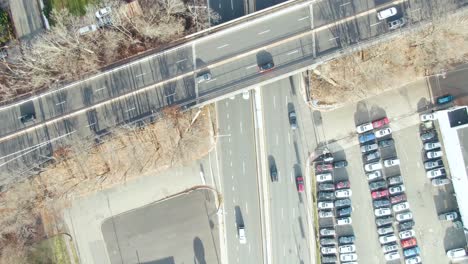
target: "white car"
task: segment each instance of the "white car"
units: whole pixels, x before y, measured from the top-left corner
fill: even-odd
[[[384,226],[386,227],[381,227],[377,229],[377,233],[380,235],[385,235],[391,233],[393,233],[393,227],[391,226]]]
[[[339,253],[342,254],[347,253],[351,253],[355,252],[356,248],[354,244],[349,244],[351,245],[347,245],[339,246]]]
[[[341,254],[340,257],[340,261],[343,262],[356,261],[357,259],[357,254],[353,253],[348,253],[350,254]]]
[[[373,129],[372,123],[364,123],[366,124],[362,124],[356,127],[356,130],[358,134],[360,134],[366,132],[367,132]]]
[[[373,163],[365,164],[364,169],[366,170],[364,171],[371,172],[377,170],[383,169],[382,168],[382,164],[379,162],[375,162]]]
[[[334,215],[333,211],[329,210],[319,210],[319,218],[327,218],[334,217]]]
[[[411,212],[404,212],[406,213],[401,213],[396,215],[396,220],[399,222],[403,222],[409,220],[411,220],[413,217]]]
[[[429,159],[433,159],[442,157],[443,155],[442,151],[438,150],[439,151],[430,151],[426,152],[426,157]]]
[[[93,24],[93,25],[86,26],[79,29],[78,32],[81,36],[82,35],[92,32],[97,31],[97,26]]]
[[[334,203],[332,202],[318,202],[318,208],[321,209],[333,209],[334,207]]]
[[[397,252],[391,252],[384,255],[384,256],[387,261],[390,261],[400,259],[400,254]]]
[[[245,227],[243,226],[239,226],[238,229],[239,240],[241,244],[245,244],[246,242],[246,238]]]
[[[391,7],[377,12],[377,16],[379,20],[383,20],[389,17],[393,16],[397,14],[397,10],[395,7]]]
[[[322,247],[321,249],[321,253],[324,255],[336,254],[337,252],[336,247]]]
[[[109,14],[110,14],[111,10],[111,7],[107,7],[103,8],[99,10],[95,13],[96,17],[96,18],[100,19],[105,16]]]
[[[407,230],[399,232],[399,238],[402,240],[414,237],[415,235],[415,231],[411,229],[412,230]]]
[[[325,174],[320,174],[316,175],[317,182],[324,182],[331,181],[333,180],[332,175],[331,173],[323,173]]]
[[[464,248],[455,248],[457,249],[448,250],[446,253],[446,254],[449,259],[453,259],[463,257],[467,255],[467,254]]]
[[[394,243],[390,244],[382,246],[382,251],[383,249],[384,254],[387,253],[394,251],[397,251],[398,249],[398,244]]]
[[[345,218],[340,218],[336,219],[336,224],[339,225],[348,225],[352,224],[352,220],[351,217],[343,217]]]
[[[397,237],[393,234],[388,235],[382,236],[379,237],[379,241],[382,245],[385,244],[386,244],[390,243],[395,242],[397,241]]]
[[[210,72],[207,72],[203,73],[197,76],[195,80],[197,84],[203,83],[203,82],[211,80],[212,76]]]
[[[374,134],[376,138],[380,138],[391,134],[392,132],[391,128],[388,127],[388,128],[381,129],[375,132],[374,133]]]
[[[400,160],[396,158],[392,158],[394,159],[390,159],[384,160],[384,166],[388,168],[389,167],[396,166],[400,164]]]
[[[388,189],[390,194],[392,195],[404,192],[405,190],[404,184],[403,186],[402,184],[400,185],[393,186]]]
[[[414,256],[416,257],[412,257],[405,260],[405,264],[419,264],[423,261],[422,260],[420,256]]]
[[[374,213],[376,217],[388,216],[392,214],[392,212],[390,208],[378,208],[380,209],[376,209],[375,208]]]
[[[403,203],[399,203],[392,206],[393,211],[396,212],[400,212],[406,210],[410,208],[409,202],[401,202]]]
[[[381,171],[379,170],[377,170],[366,174],[368,181],[371,181],[382,178],[383,177]]]
[[[430,179],[437,178],[435,177],[445,176],[446,174],[446,172],[444,168],[439,168],[437,169],[431,170],[426,172],[426,176]]]
[[[450,183],[450,180],[447,178],[435,178],[437,179],[432,179],[431,181],[432,185],[437,187],[439,186],[443,186]]]
[[[431,150],[436,149],[441,147],[441,143],[439,142],[426,142],[428,143],[424,143],[424,149],[427,150]]]
[[[352,192],[351,189],[342,189],[340,190],[336,190],[335,193],[335,197],[338,198],[347,198],[352,196]]]
[[[421,122],[423,122],[435,120],[437,119],[437,117],[436,113],[430,113],[428,114],[422,114],[420,117]]]

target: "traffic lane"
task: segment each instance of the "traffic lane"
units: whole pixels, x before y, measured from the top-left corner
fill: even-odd
[[[375,7],[375,4],[373,0],[341,0],[337,1],[322,1],[314,2],[312,7],[314,20],[312,25],[315,27],[322,26],[327,24],[332,23],[336,20],[351,16],[371,9]]]
[[[195,41],[195,53],[197,58],[205,63],[209,63],[233,56],[254,48],[260,47],[276,40],[302,32],[308,31],[311,27],[309,18],[309,9],[307,5],[298,9],[289,12],[280,17],[276,15],[272,17],[262,17],[250,22],[228,29],[222,34],[216,34],[210,37]],[[197,62],[197,68],[199,67]]]
[[[228,237],[228,253],[230,261],[240,261],[240,263],[260,263],[262,260],[262,245],[257,178],[257,173],[253,124],[251,102],[242,98],[241,96],[236,96],[234,100],[228,99],[217,103],[218,113],[221,156],[223,172],[223,183],[225,195],[226,225],[227,234],[231,233]],[[246,230],[247,242],[245,245],[239,244],[237,229],[238,224],[244,224]]]
[[[209,2],[209,7],[219,14],[221,18],[217,23],[213,23],[213,25],[221,24],[229,21],[234,19],[242,17],[244,14],[244,1],[221,0],[208,0]]]
[[[259,11],[266,8],[279,4],[286,1],[287,0],[256,0],[255,3],[255,11]]]

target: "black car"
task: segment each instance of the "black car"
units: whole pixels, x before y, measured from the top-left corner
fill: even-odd
[[[374,208],[390,207],[391,205],[390,201],[387,199],[381,199],[377,200],[374,200],[373,203]]]
[[[343,168],[347,167],[348,163],[346,160],[340,160],[342,161],[337,161],[333,163],[333,167],[336,168]]]
[[[332,245],[336,245],[336,240],[333,238],[321,238],[320,241],[320,245],[323,246]]]
[[[297,116],[295,112],[296,111],[293,111],[289,112],[289,121],[291,129],[295,130],[296,128],[297,130]]]
[[[337,259],[336,255],[329,255],[325,256],[322,256],[321,259],[323,264],[336,263],[337,263]]]
[[[335,189],[335,187],[333,183],[320,183],[318,186],[319,191],[334,191]]]
[[[384,140],[378,142],[379,147],[384,148],[385,148],[389,147],[394,146],[394,140],[392,139],[388,139]]]
[[[351,204],[351,200],[348,198],[344,198],[346,199],[340,199],[335,201],[335,207],[337,208],[341,207],[350,206]]]
[[[318,200],[334,200],[335,198],[335,193],[333,192],[319,192],[318,195]]]
[[[369,186],[370,191],[374,191],[388,187],[387,186],[386,181],[384,180],[378,180],[380,181],[375,181],[370,183]]]
[[[393,218],[392,216],[388,216],[386,217],[380,217],[376,219],[376,225],[379,227],[391,224],[393,222]]]
[[[333,162],[334,158],[332,154],[333,153],[328,152],[323,154],[322,154],[315,159],[317,161],[329,162]]]
[[[347,244],[351,244],[355,242],[355,236],[353,235],[349,236],[343,236],[339,237],[339,239],[338,240],[340,245]]]
[[[407,230],[411,229],[415,224],[416,223],[412,220],[410,220],[405,222],[399,223],[399,225],[398,226],[400,231]]]
[[[22,123],[26,123],[30,122],[35,121],[36,116],[35,115],[34,113],[27,113],[29,114],[25,114],[20,117],[20,119]]]
[[[435,138],[436,136],[436,135],[435,131],[431,130],[433,131],[429,131],[424,133],[420,135],[421,140],[423,141],[427,141]]]
[[[274,181],[278,181],[278,175],[277,168],[275,164],[272,164],[270,167],[270,171],[271,181],[276,182]]]
[[[337,216],[340,217],[345,217],[350,216],[352,211],[352,207],[350,206],[346,207],[345,207],[337,210]]]
[[[258,66],[260,72],[264,72],[272,70],[275,66],[273,62],[273,61],[259,65]]]

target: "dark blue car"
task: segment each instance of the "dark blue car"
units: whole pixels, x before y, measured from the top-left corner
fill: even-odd
[[[420,254],[420,250],[418,246],[415,246],[415,247],[407,249],[404,250],[403,253],[406,259],[407,258],[412,257]]]
[[[441,96],[437,98],[437,104],[441,105],[444,104],[452,102],[454,97],[452,95],[448,94]]]
[[[373,132],[370,132],[363,134],[359,136],[359,141],[361,144],[371,141],[375,140],[376,137],[375,136]]]

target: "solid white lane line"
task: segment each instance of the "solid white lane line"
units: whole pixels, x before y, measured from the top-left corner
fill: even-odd
[[[253,65],[249,65],[251,66],[246,67],[246,69],[250,69],[258,66],[255,64]]]
[[[224,45],[217,47],[217,49],[221,49],[226,47],[230,45],[228,44],[224,44]]]
[[[188,59],[184,59],[176,61],[176,63],[180,63],[186,61]]]
[[[258,35],[262,35],[266,33],[270,32],[270,29],[263,31],[258,33]]]
[[[372,27],[377,25],[383,22],[379,22],[369,25]]]
[[[276,108],[276,96],[273,96],[273,104],[275,110]]]
[[[292,51],[288,53],[287,54],[287,55],[291,55],[299,52],[299,50],[296,50]]]
[[[351,2],[346,2],[348,3],[341,4],[340,7],[343,7],[347,5],[351,4]]]
[[[245,176],[245,163],[243,160],[242,165],[243,173]]]
[[[301,21],[309,18],[309,16],[304,16],[306,17],[299,18],[298,21]]]
[[[67,102],[65,101],[61,101],[63,102],[56,103],[56,107],[57,106],[61,105]]]

